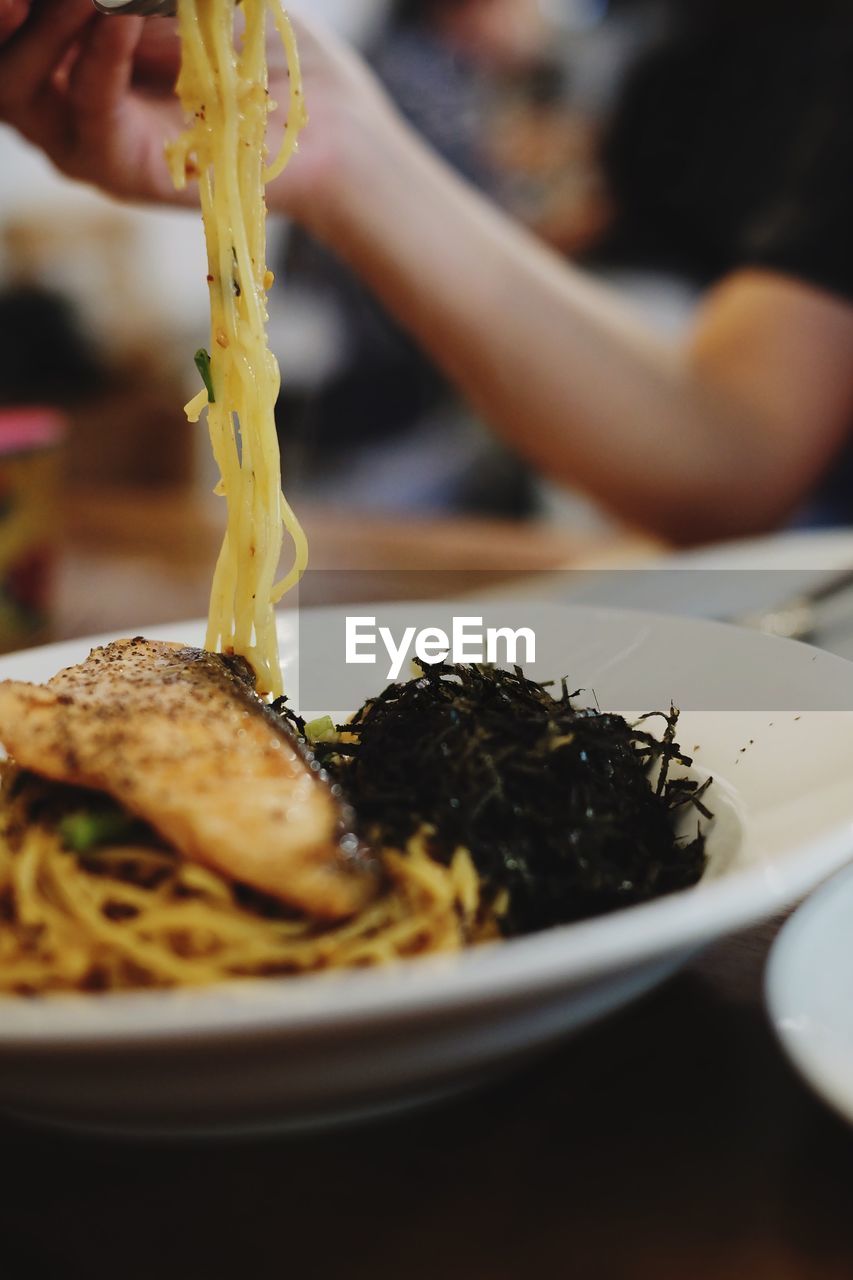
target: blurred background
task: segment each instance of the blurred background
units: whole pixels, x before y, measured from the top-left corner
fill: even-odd
[[[496,0],[295,0],[291,7],[322,14],[362,48],[404,113],[448,161],[559,252],[614,283],[660,330],[676,334],[687,324],[703,291],[736,263],[738,231],[773,181],[774,137],[796,118],[800,68],[808,58],[809,0]],[[0,406],[48,406],[61,411],[73,442],[64,464],[72,489],[164,489],[208,494],[214,481],[206,436],[184,420],[182,405],[197,386],[191,354],[208,340],[202,232],[196,214],[126,208],[64,180],[8,129],[0,129]],[[472,515],[546,521],[581,530],[608,526],[606,517],[580,496],[549,485],[499,445],[353,278],[305,234],[271,220],[269,259],[283,285],[272,293],[270,335],[284,374],[279,416],[286,485],[299,502],[387,515]]]

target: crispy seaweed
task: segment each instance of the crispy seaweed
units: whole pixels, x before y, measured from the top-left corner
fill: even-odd
[[[390,687],[363,707],[345,729],[345,741],[323,748],[324,764],[358,814],[359,832],[369,843],[399,847],[424,824],[433,829],[432,852],[446,863],[460,845],[468,848],[489,894],[509,896],[502,927],[511,935],[593,916],[696,884],[706,867],[705,838],[697,824],[694,838],[680,839],[675,832],[676,815],[687,806],[710,818],[701,798],[706,789],[671,768],[692,764],[675,741],[678,712],[662,713],[663,731],[658,738],[646,728],[651,715],[632,725],[621,716],[581,706],[564,681],[558,697],[517,670],[441,664],[423,667],[420,678]]]

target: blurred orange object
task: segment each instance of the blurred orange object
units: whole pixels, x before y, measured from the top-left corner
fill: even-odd
[[[54,577],[59,539],[59,505],[60,447],[66,431],[63,416],[52,409],[30,408],[0,408],[0,651],[6,652],[38,643],[50,637]]]

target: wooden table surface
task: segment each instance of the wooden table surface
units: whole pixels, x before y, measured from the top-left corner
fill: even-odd
[[[813,1098],[781,1058],[761,1003],[763,968],[778,921],[717,944],[648,998],[466,1099],[370,1127],[299,1139],[149,1148],[58,1136],[0,1123],[5,1190],[0,1200],[0,1275],[6,1277],[260,1277],[512,1280],[552,1276],[583,1280],[843,1280],[853,1277],[853,1134]],[[203,611],[212,532],[210,520],[174,501],[104,496],[77,504],[71,514],[59,622],[63,635],[174,619]],[[336,589],[345,594],[358,581],[369,596],[403,569],[500,573],[611,558],[624,563],[650,549],[637,539],[581,540],[544,530],[453,522],[413,528],[313,513],[308,520],[317,559],[327,572],[346,570]]]
[[[487,588],[538,571],[577,567],[629,567],[660,549],[660,544],[636,532],[572,534],[544,525],[465,519],[398,520],[316,508],[300,513],[310,542],[310,567],[300,591],[300,604],[310,604],[373,599],[442,598],[463,589]],[[60,577],[56,635],[64,638],[149,624],[175,622],[206,614],[211,576],[222,534],[222,505],[218,499],[190,500],[180,492],[95,491],[74,494],[67,502],[65,551]]]

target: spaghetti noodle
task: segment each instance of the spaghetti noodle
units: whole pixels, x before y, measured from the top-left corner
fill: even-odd
[[[384,964],[398,958],[459,948],[498,934],[494,906],[482,902],[479,877],[468,852],[460,848],[447,864],[432,858],[428,830],[419,831],[400,848],[379,851],[384,888],[369,905],[343,924],[327,927],[167,848],[154,836],[113,841],[85,854],[70,850],[61,825],[76,792],[22,771],[11,762],[0,766],[0,992],[19,993],[205,985],[233,978]],[[281,694],[274,607],[307,567],[306,537],[281,491],[280,459],[274,412],[280,384],[279,368],[267,342],[267,291],[273,279],[266,265],[264,185],[280,173],[293,155],[305,115],[298,55],[291,25],[278,0],[242,0],[238,30],[237,0],[177,0],[183,59],[177,88],[189,125],[167,152],[176,187],[198,178],[207,249],[211,316],[211,354],[199,353],[205,388],[186,408],[192,422],[205,411],[227,507],[227,527],[212,586],[206,648],[241,655],[252,665],[260,692]],[[264,143],[270,111],[265,26],[270,15],[284,46],[291,85],[287,121],[278,154],[268,165]],[[285,530],[293,543],[293,564],[283,580],[276,582]]]
[[[80,772],[68,720],[79,689],[70,685],[51,702],[51,691],[11,684],[47,714],[56,716],[32,759],[5,729],[7,742],[32,769],[42,769],[44,743],[59,737],[52,782],[8,762],[0,766],[0,991],[18,994],[206,985],[234,978],[378,965],[598,914],[694,884],[705,870],[704,835],[681,841],[672,820],[686,805],[711,818],[701,799],[708,785],[669,771],[692,764],[674,740],[678,713],[669,712],[662,741],[623,718],[575,706],[564,680],[560,697],[517,672],[440,666],[369,701],[325,755],[326,774],[308,784],[327,786],[354,806],[359,821],[349,837],[372,845],[380,875],[343,923],[324,924],[242,884],[232,856],[234,879],[173,850],[134,814],[157,824],[156,807],[108,808],[122,797],[79,789],[100,777],[105,790],[135,704],[121,699],[118,737],[103,736],[106,699],[95,699],[93,773]],[[294,34],[277,0],[242,0],[243,36],[236,34],[236,0],[177,0],[183,53],[179,92],[192,123],[169,152],[176,184],[199,178],[209,264],[213,355],[201,363],[206,389],[186,408],[194,421],[205,408],[229,515],[212,591],[207,648],[245,657],[265,695],[282,691],[273,604],[297,581],[308,560],[304,535],[281,492],[280,462],[274,415],[280,372],[267,343],[264,186],[291,158],[305,117]],[[282,39],[291,75],[288,120],[279,153],[268,167],[263,146],[270,109],[265,42],[269,12]],[[157,801],[187,783],[208,819],[228,799],[207,784],[219,765],[229,768],[230,737],[212,761],[197,752],[192,770],[170,770]],[[193,752],[185,720],[157,687],[145,711],[157,728],[154,757],[162,764],[164,742]],[[74,841],[66,827],[81,805],[114,822],[103,844]],[[294,542],[293,568],[276,584],[285,528]],[[272,785],[261,768],[240,776],[240,785]],[[275,822],[295,821],[285,803]],[[318,917],[341,920],[346,913],[317,911]],[[111,767],[100,774],[102,752],[110,755]]]
[[[234,882],[155,843],[113,844],[83,856],[67,850],[58,831],[56,794],[50,785],[5,765],[0,804],[0,991],[13,994],[205,985],[241,977],[302,973],[340,967],[370,967],[429,952],[455,951],[472,942],[498,936],[493,913],[482,905],[478,875],[468,854],[461,849],[447,867],[430,857],[424,832],[412,839],[404,851],[385,851],[382,856],[387,888],[371,905],[347,923],[328,929],[238,887]]]
[[[183,59],[177,89],[189,122],[186,132],[167,149],[171,171],[177,188],[198,177],[207,249],[211,315],[211,347],[208,385],[186,408],[192,422],[205,410],[215,458],[222,475],[217,491],[227,499],[227,527],[212,586],[206,647],[212,651],[237,653],[251,662],[261,691],[277,696],[282,692],[274,606],[298,581],[307,565],[307,541],[299,522],[282,494],[280,456],[274,416],[280,384],[279,368],[267,342],[267,291],[274,280],[266,265],[266,211],[264,184],[282,171],[294,153],[306,116],[297,48],[290,22],[277,0],[242,0],[242,34],[238,36],[236,0],[177,0]],[[272,103],[269,96],[266,39],[268,13],[279,32],[287,59],[291,95],[282,143],[273,162],[267,166],[265,140]],[[281,581],[276,582],[285,530],[293,543],[293,565]]]

